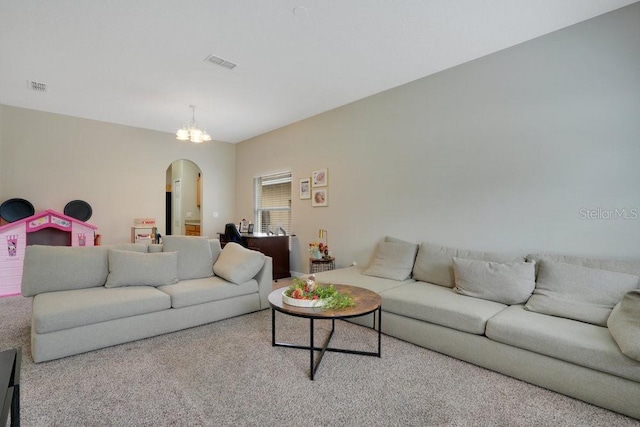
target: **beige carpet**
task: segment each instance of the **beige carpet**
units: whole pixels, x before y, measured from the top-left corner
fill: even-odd
[[[29,355],[30,299],[19,297],[0,298],[0,349],[22,346],[25,352],[22,374],[22,426],[54,426],[392,426],[640,426],[638,421],[383,335],[382,358],[333,353],[327,353],[313,382],[308,379],[308,352],[271,346],[271,311],[267,310],[165,335],[40,364],[34,364]],[[339,321],[333,346],[372,350],[377,342],[374,331]],[[278,339],[306,343],[308,324],[305,320],[277,314]],[[327,325],[319,325],[326,332]]]

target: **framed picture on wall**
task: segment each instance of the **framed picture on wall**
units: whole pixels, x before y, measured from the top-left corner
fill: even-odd
[[[321,207],[328,206],[328,188],[322,188],[318,189],[313,189],[312,194],[312,206],[317,207]]]
[[[300,199],[309,199],[311,198],[311,194],[310,190],[311,190],[310,178],[306,178],[300,179]]]
[[[324,187],[328,185],[328,170],[326,169],[321,169],[319,170],[313,171],[312,176],[312,186],[315,187]]]

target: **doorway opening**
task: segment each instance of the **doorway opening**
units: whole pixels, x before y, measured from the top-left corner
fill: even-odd
[[[189,160],[181,159],[171,163],[166,171],[165,220],[166,228],[165,235],[200,235],[202,215],[202,173],[198,165]]]

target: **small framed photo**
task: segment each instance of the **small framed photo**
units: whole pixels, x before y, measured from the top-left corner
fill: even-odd
[[[315,187],[324,187],[328,185],[328,170],[326,169],[321,169],[319,170],[313,171],[312,176],[312,186]]]
[[[247,228],[247,232],[251,234],[254,232],[254,224],[252,223],[250,223]]]
[[[321,207],[328,206],[328,188],[322,188],[318,189],[313,189],[312,194],[312,206],[317,207]]]
[[[300,179],[300,199],[310,199],[311,197],[311,191],[310,178],[306,178]]]

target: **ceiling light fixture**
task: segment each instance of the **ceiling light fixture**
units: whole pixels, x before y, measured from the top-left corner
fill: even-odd
[[[195,119],[195,113],[196,105],[188,105],[192,110],[192,121],[183,127],[179,129],[176,133],[176,139],[183,141],[190,141],[194,143],[201,143],[207,141],[211,141],[211,137],[206,131],[199,128]]]

